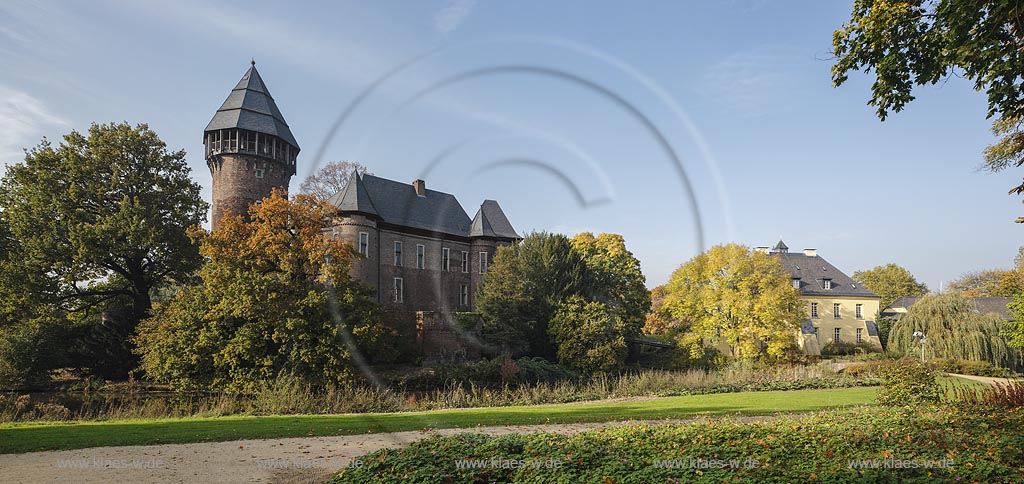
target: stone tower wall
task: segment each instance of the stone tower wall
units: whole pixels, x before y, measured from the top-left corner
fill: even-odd
[[[216,229],[220,220],[226,212],[229,216],[248,213],[249,205],[270,195],[273,188],[279,188],[287,192],[291,176],[291,169],[282,163],[258,156],[232,153],[225,153],[214,156],[208,163],[213,178],[212,197],[212,228]],[[262,178],[257,177],[258,170],[262,170]]]

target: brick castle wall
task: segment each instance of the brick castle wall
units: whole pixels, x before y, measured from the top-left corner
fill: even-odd
[[[240,154],[221,154],[208,161],[213,180],[212,197],[212,228],[216,229],[221,218],[227,213],[231,216],[248,213],[249,205],[270,195],[273,188],[279,188],[287,192],[291,175],[290,168],[281,163],[257,156]],[[262,170],[262,178],[257,178],[257,170]]]

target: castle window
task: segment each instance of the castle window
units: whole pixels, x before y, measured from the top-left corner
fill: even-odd
[[[800,278],[793,278],[792,280],[793,288],[795,289],[799,289],[800,287]]]
[[[403,278],[394,278],[393,293],[393,302],[398,303],[402,303],[404,298]]]
[[[264,170],[260,168],[256,168],[254,172],[256,178],[260,179],[264,178]]]
[[[862,312],[862,304],[856,304],[855,308],[856,316],[857,319],[863,319]]]
[[[402,266],[402,241],[394,241],[394,264],[397,268]]]
[[[417,269],[425,269],[425,247],[421,244],[417,244]]]
[[[811,317],[814,318],[818,318],[818,303],[811,303]]]
[[[841,329],[837,327],[838,328],[834,328],[833,340],[835,343],[839,343],[840,341]]]
[[[831,290],[832,288],[832,283],[831,279],[824,279],[823,281],[823,285],[825,290]]]
[[[366,232],[359,232],[359,239],[358,252],[364,256],[369,257],[369,249],[368,245],[369,234]]]
[[[488,265],[488,253],[482,250],[479,254],[480,258],[479,263],[479,274],[483,274],[487,271]]]
[[[836,302],[833,306],[834,319],[841,319],[841,313],[840,304]]]
[[[813,327],[813,330],[815,338],[815,340],[816,344],[819,340],[818,338],[819,334],[819,328],[817,327]]]
[[[446,272],[449,271],[450,263],[450,248],[442,248],[442,270]]]
[[[856,331],[856,342],[858,343],[862,343],[863,341],[862,335],[863,333],[863,329],[861,328],[857,328]]]
[[[460,286],[460,305],[464,306],[468,306],[468,285],[464,284]]]
[[[461,253],[462,258],[461,263],[461,269],[464,274],[469,272],[470,263],[469,256],[469,252],[463,250]]]

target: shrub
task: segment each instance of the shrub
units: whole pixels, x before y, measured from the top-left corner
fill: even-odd
[[[707,423],[620,426],[570,435],[542,433],[489,436],[469,434],[421,439],[403,448],[378,450],[360,459],[365,465],[343,469],[331,483],[398,482],[502,482],[506,483],[575,482],[631,483],[700,482],[817,482],[840,483],[867,482],[883,483],[906,482],[1022,482],[1024,453],[1019,436],[1024,430],[1024,415],[1020,412],[975,412],[965,409],[913,412],[895,408],[870,408],[826,413],[804,418],[783,417],[778,420],[752,424],[717,419]],[[935,462],[954,460],[952,468],[919,466],[895,469],[877,468],[883,459]],[[459,467],[453,463],[464,459],[481,463],[526,461],[537,465],[514,466],[493,465]],[[696,459],[716,459],[726,465],[694,466]],[[858,470],[850,461],[866,462],[867,466]]]
[[[877,352],[878,348],[866,342],[856,343],[852,343],[844,341],[833,342],[826,343],[821,350],[822,356],[847,356]]]
[[[853,377],[875,377],[879,375],[882,368],[886,368],[893,363],[886,361],[870,361],[868,362],[858,363],[848,366],[840,371],[844,374]]]
[[[599,302],[590,302],[581,297],[573,296],[559,306],[550,321],[548,331],[556,345],[558,359],[561,364],[586,372],[602,371],[611,372],[621,370],[624,366],[629,351],[624,337],[631,336],[628,323],[611,307]]]
[[[925,364],[913,359],[901,359],[880,368],[879,374],[883,380],[882,388],[877,393],[876,400],[880,405],[893,406],[906,406],[924,404],[939,403],[941,396],[939,386],[936,382],[936,375],[934,370]]]

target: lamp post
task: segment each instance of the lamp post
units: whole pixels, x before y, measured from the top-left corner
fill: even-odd
[[[921,348],[921,360],[923,364],[925,361],[925,347],[926,337],[924,333],[916,330],[913,334],[913,337],[918,338],[920,342]]]

